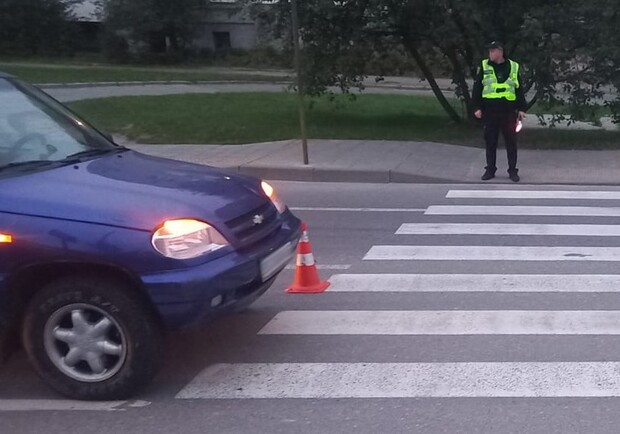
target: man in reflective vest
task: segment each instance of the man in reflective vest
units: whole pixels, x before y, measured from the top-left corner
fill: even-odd
[[[483,60],[478,77],[474,84],[473,92],[474,114],[476,118],[484,120],[484,136],[486,144],[486,167],[481,179],[485,181],[492,179],[497,169],[496,164],[496,154],[499,134],[501,130],[505,142],[508,160],[508,172],[510,179],[514,182],[520,182],[517,166],[517,138],[516,126],[518,121],[524,118],[527,105],[521,83],[518,63],[505,57],[503,44],[498,41],[494,41],[487,45],[489,52],[489,58]]]

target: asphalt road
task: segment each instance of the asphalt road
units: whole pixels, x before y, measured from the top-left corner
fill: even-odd
[[[620,260],[620,188],[513,185],[396,185],[296,183],[277,182],[278,189],[294,212],[308,222],[310,239],[322,277],[333,283],[325,294],[295,295],[284,292],[293,277],[293,269],[285,270],[270,291],[247,311],[221,320],[206,328],[168,335],[166,365],[150,387],[128,402],[78,403],[65,401],[43,385],[19,352],[0,371],[0,432],[5,433],[337,433],[615,433],[620,419],[620,278],[617,265]]]

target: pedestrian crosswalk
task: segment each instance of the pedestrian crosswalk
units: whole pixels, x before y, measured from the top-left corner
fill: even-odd
[[[620,247],[596,247],[580,246],[572,247],[486,246],[471,245],[463,246],[413,246],[391,245],[380,245],[372,247],[368,253],[364,256],[364,260],[423,260],[446,261],[620,261]]]
[[[616,264],[620,259],[620,227],[607,217],[620,217],[620,191],[552,190],[496,190],[452,189],[442,199],[442,204],[428,206],[422,222],[402,221],[390,243],[371,245],[361,258],[362,269],[340,270],[330,278],[331,285],[326,296],[349,293],[361,298],[379,294],[388,297],[483,294],[560,296],[567,297],[615,295],[620,292],[620,271],[615,275]],[[527,360],[461,361],[456,353],[453,360],[421,363],[355,360],[327,362],[282,360],[270,363],[223,363],[210,365],[177,394],[178,399],[381,398],[493,397],[620,397],[620,355],[614,360],[537,360],[534,353]],[[531,310],[479,306],[479,310],[447,308],[436,310],[377,309],[319,310],[282,310],[256,332],[263,339],[287,337],[303,344],[305,339],[337,338],[343,341],[357,337],[376,340],[379,345],[382,338],[407,339],[422,337],[426,339],[510,337],[546,338],[620,336],[620,310],[554,308],[547,303],[544,308],[533,305]],[[478,267],[470,273],[433,273],[420,266],[410,273],[376,272],[376,268],[396,261],[418,265],[433,261],[449,264],[506,263],[508,268],[490,267],[489,273],[481,273]],[[525,271],[532,262],[556,266],[538,274]],[[566,206],[566,201],[610,201],[598,206]],[[506,200],[526,201],[527,205],[505,205]],[[592,264],[605,269],[604,273],[592,273]],[[510,245],[502,245],[502,236],[512,236]],[[373,265],[373,273],[364,273],[363,264]],[[527,223],[517,220],[523,216],[530,217]],[[441,242],[433,243],[434,237],[441,237]],[[453,216],[449,222],[440,216]],[[503,216],[500,224],[494,216]]]
[[[532,292],[543,293],[614,293],[620,291],[620,275],[608,275],[586,274],[577,275],[545,274],[534,275],[530,274],[336,274],[330,278],[331,284],[329,292],[360,292],[364,293],[381,292],[502,292],[528,293]]]
[[[620,236],[620,225],[565,224],[505,224],[483,223],[466,224],[456,223],[445,223],[441,224],[431,223],[403,223],[396,233],[398,235],[505,235],[528,236],[596,236],[607,237]]]
[[[575,206],[514,206],[512,205],[502,206],[460,205],[436,205],[428,207],[424,214],[429,215],[452,215],[461,216],[465,215],[488,216],[496,215],[497,216],[567,216],[598,217],[616,217],[620,216],[620,207],[597,207]]]
[[[314,398],[318,399],[371,398],[521,397],[620,397],[620,362],[539,362],[529,363],[517,362],[497,363],[286,363],[216,364],[207,368],[187,387],[176,396],[182,399]]]
[[[337,311],[282,311],[258,333],[265,335],[451,335],[620,335],[620,311],[437,311],[396,311],[392,310],[354,311]]]
[[[620,200],[620,191],[594,191],[582,190],[578,191],[564,190],[480,190],[468,189],[466,190],[451,190],[447,193],[446,198],[470,198],[493,199],[559,199],[582,200]]]

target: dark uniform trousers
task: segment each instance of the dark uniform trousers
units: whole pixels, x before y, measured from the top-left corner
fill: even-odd
[[[511,110],[485,110],[484,115],[484,134],[486,145],[486,151],[487,169],[495,172],[496,168],[496,158],[499,134],[501,130],[505,142],[509,167],[508,173],[517,172],[517,149],[516,136],[517,112],[513,109]]]

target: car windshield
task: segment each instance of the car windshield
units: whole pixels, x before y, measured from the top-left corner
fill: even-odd
[[[72,162],[78,159],[90,158],[123,149],[110,141],[100,133],[80,119],[64,106],[34,87],[10,78],[0,78],[0,169],[15,167],[45,167],[57,162]]]

